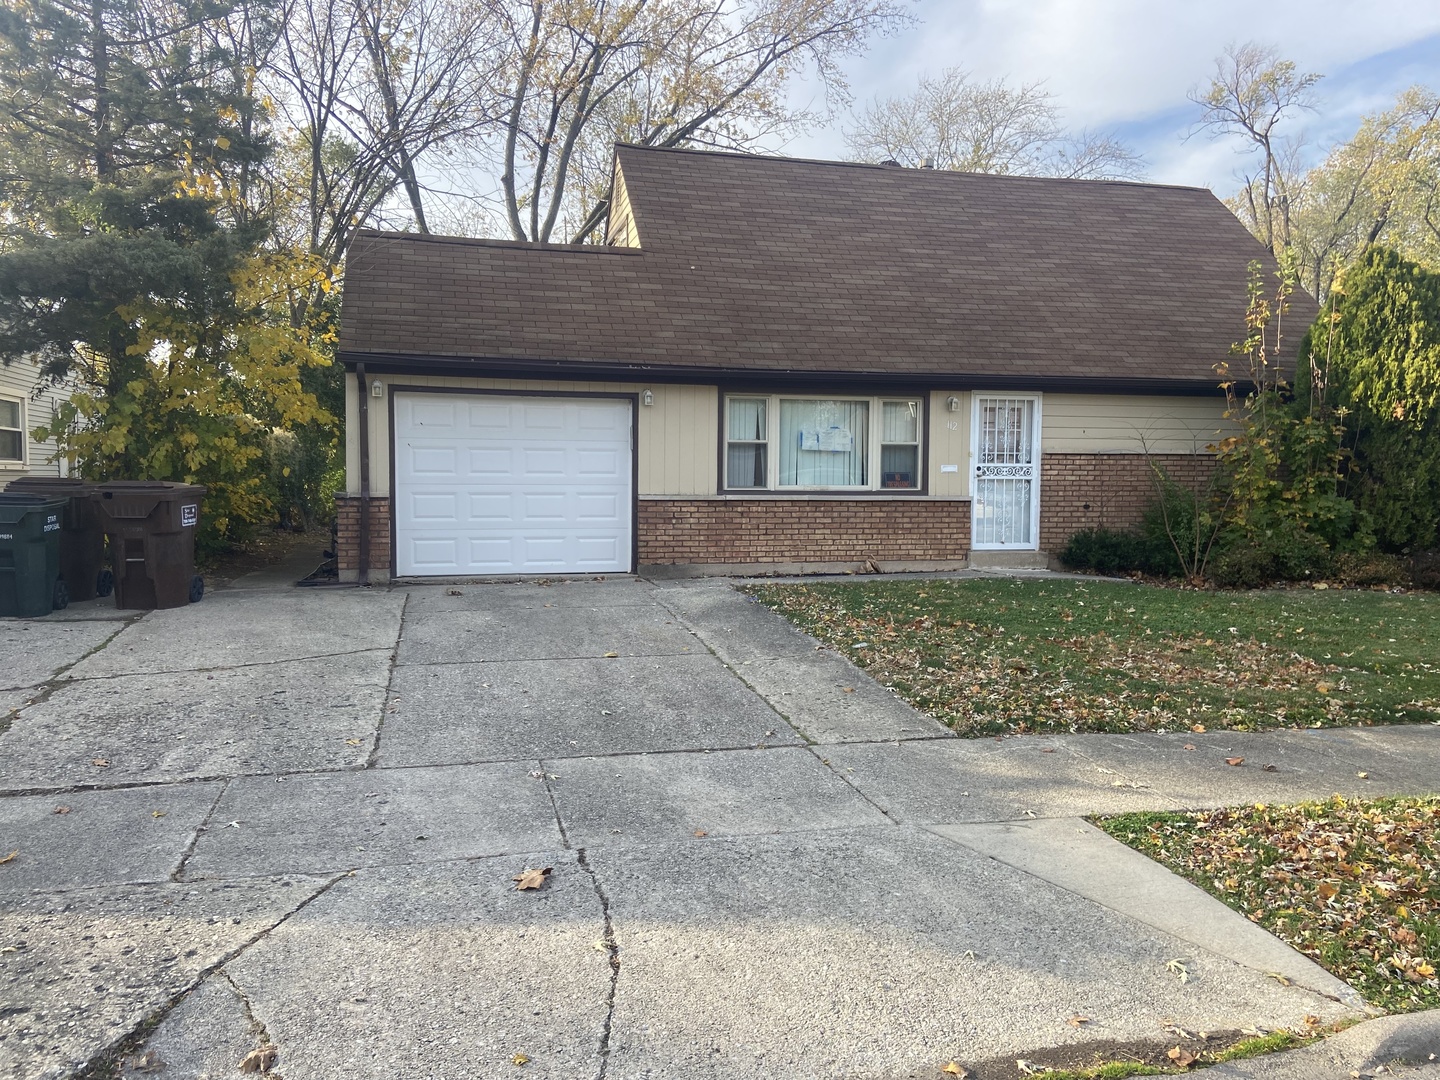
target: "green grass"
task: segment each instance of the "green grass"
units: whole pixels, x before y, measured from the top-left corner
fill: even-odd
[[[1266,728],[1440,721],[1440,594],[1308,589],[1246,593],[1197,591],[1097,581],[977,579],[889,580],[841,584],[763,585],[750,590],[761,602],[786,616],[915,705],[967,735],[1037,732],[1111,732],[1193,728],[1255,730]]]
[[[1371,1004],[1393,1012],[1440,1008],[1440,864],[1440,798],[1349,801],[1337,797],[1326,802],[1275,807],[1262,805],[1214,812],[1129,814],[1098,821],[1107,832],[1197,884],[1310,957],[1362,993]]]

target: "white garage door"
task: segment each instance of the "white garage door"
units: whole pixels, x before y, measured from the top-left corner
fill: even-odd
[[[396,571],[401,575],[448,575],[630,571],[632,543],[632,403],[603,399],[396,392],[394,398]]]

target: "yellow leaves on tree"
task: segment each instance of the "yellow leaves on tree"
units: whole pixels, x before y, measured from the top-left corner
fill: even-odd
[[[243,261],[231,277],[233,299],[218,310],[199,311],[182,303],[154,302],[120,309],[136,336],[122,361],[95,355],[76,370],[78,385],[41,437],[56,437],[62,455],[85,476],[95,479],[122,478],[185,481],[208,486],[204,518],[223,536],[238,522],[262,521],[272,510],[261,488],[263,443],[270,430],[314,423],[333,425],[336,421],[301,384],[303,369],[328,365],[333,333],[315,319],[293,318],[292,312],[310,310],[301,299],[331,284],[331,267],[314,257],[289,252],[257,254]]]

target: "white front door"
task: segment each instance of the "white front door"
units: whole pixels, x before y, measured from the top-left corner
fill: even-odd
[[[973,497],[972,502],[972,548],[980,550],[1009,549],[1036,550],[1038,546],[1040,401],[1038,395],[976,396],[972,424]]]
[[[415,392],[396,392],[394,397],[395,561],[397,574],[408,576],[629,572],[632,558],[632,406],[629,400]]]

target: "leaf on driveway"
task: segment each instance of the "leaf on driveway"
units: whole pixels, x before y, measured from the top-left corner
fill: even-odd
[[[693,835],[697,838],[703,838],[708,836],[708,831],[701,829],[695,829]]]
[[[241,1072],[250,1073],[267,1073],[275,1066],[278,1056],[278,1048],[273,1045],[267,1045],[255,1049],[248,1053],[241,1061],[238,1067]]]
[[[1188,983],[1191,977],[1191,973],[1188,965],[1188,961],[1182,958],[1176,958],[1168,961],[1166,966],[1169,971],[1177,976],[1182,983]]]
[[[131,1071],[139,1073],[148,1073],[162,1071],[166,1066],[155,1050],[151,1049],[133,1060],[130,1065]]]
[[[1245,760],[1243,757],[1227,757],[1224,762],[1230,766],[1235,767],[1242,766]]]
[[[1091,1017],[1080,1015],[1069,1017],[1067,1021],[1069,1025],[1077,1028],[1092,1022]]]
[[[94,766],[103,768],[110,766],[110,762],[108,759],[100,758],[94,758],[91,763]]]
[[[7,855],[0,858],[0,864],[8,863],[16,859],[18,855],[18,849],[12,851]]]
[[[163,818],[167,816],[167,812],[159,809],[152,811],[152,818],[157,819]]]
[[[958,1077],[961,1080],[965,1080],[971,1076],[970,1071],[956,1062],[952,1060],[941,1068],[941,1073],[950,1076]]]
[[[613,651],[608,651],[603,654],[603,658],[617,658],[619,654]]]
[[[511,1062],[514,1066],[524,1066],[531,1060],[526,1054],[518,1052],[512,1056]]]
[[[1263,772],[1277,772],[1277,766],[1273,764],[1267,763],[1261,766]]]
[[[1266,976],[1275,980],[1283,986],[1291,986],[1291,980],[1286,976],[1277,972],[1265,972]]]
[[[72,812],[72,808],[67,805],[57,805],[51,813],[58,815],[68,814]]]
[[[512,880],[516,882],[516,891],[537,890],[543,886],[553,871],[553,867],[538,868],[527,868],[521,873],[513,876]]]
[[[347,745],[357,746],[361,744],[362,740],[357,738],[348,738],[344,740]]]

